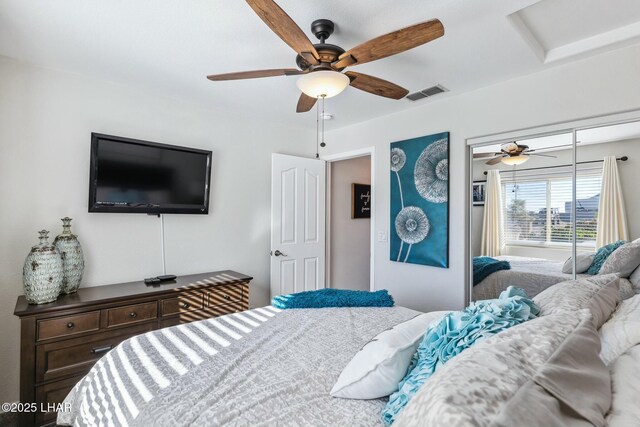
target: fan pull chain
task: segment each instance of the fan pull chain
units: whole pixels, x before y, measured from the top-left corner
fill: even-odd
[[[319,148],[320,118],[320,107],[319,103],[316,103],[316,154],[315,158],[318,159],[319,157]]]
[[[319,147],[324,147],[327,145],[324,141],[324,125],[325,103],[326,95],[321,95],[317,98],[321,98],[321,102],[317,102],[316,105],[317,118],[316,123],[316,154],[315,158],[318,159],[319,157]]]
[[[322,107],[321,122],[321,126],[322,134],[321,132],[322,137],[321,138],[320,147],[321,147],[325,148],[326,144],[324,140],[325,132],[324,128],[325,126],[324,121],[325,123],[325,100],[326,96],[322,94]]]

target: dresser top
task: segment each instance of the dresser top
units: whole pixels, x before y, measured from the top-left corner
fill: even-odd
[[[220,271],[181,276],[172,281],[164,282],[158,285],[146,285],[143,280],[102,286],[82,287],[75,293],[67,295],[62,295],[55,301],[50,303],[35,305],[28,304],[24,295],[19,296],[14,311],[14,315],[22,317],[94,304],[114,302],[135,297],[157,296],[187,289],[195,289],[221,285],[226,285],[238,283],[246,283],[254,278],[231,270]]]

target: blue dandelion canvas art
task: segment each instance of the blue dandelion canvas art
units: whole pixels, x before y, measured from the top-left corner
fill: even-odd
[[[426,265],[444,268],[448,268],[449,211],[448,207],[449,191],[449,132],[437,134],[391,143],[390,162],[391,167],[390,198],[391,215],[390,256],[391,261]]]

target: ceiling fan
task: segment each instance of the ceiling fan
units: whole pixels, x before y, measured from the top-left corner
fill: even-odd
[[[499,153],[484,153],[474,154],[474,158],[493,157],[485,163],[488,165],[494,165],[502,162],[503,163],[509,165],[518,165],[527,161],[530,156],[536,156],[556,158],[555,156],[537,153],[533,154],[536,150],[529,149],[529,146],[513,141],[502,145]]]
[[[295,22],[272,0],[246,0],[249,5],[262,20],[287,44],[297,53],[296,62],[299,69],[293,68],[260,70],[210,75],[208,79],[214,81],[245,79],[278,76],[304,76],[298,80],[298,87],[303,91],[297,105],[296,112],[306,112],[312,109],[319,97],[328,97],[336,95],[349,85],[369,93],[393,99],[401,99],[408,94],[408,90],[388,81],[365,74],[349,71],[342,73],[345,68],[385,58],[411,49],[441,37],[444,33],[444,28],[441,22],[435,19],[392,32],[365,42],[348,51],[338,46],[325,42],[333,32],[335,27],[332,21],[325,19],[316,20],[311,25],[311,30],[320,42],[313,45]]]

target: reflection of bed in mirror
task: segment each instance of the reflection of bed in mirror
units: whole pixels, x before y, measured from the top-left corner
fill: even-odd
[[[514,256],[499,256],[494,259],[509,262],[511,269],[498,271],[491,274],[473,287],[473,300],[480,300],[497,298],[499,294],[511,285],[524,289],[529,297],[533,297],[554,284],[573,279],[573,274],[566,274],[562,272],[564,262],[555,261],[546,259]],[[621,279],[620,292],[626,296],[634,293],[631,283],[626,279]],[[577,278],[593,276],[586,274],[577,274]]]

